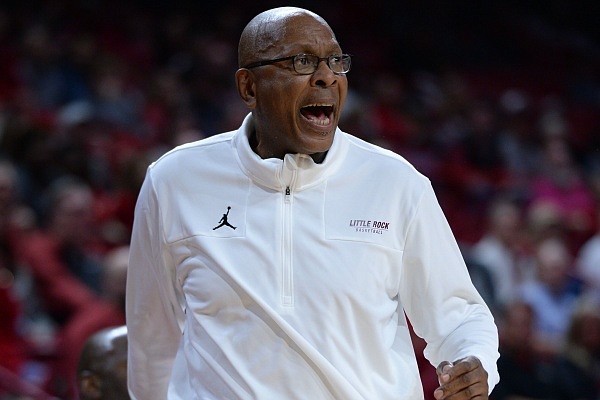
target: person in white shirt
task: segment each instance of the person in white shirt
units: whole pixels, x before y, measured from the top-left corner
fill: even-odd
[[[497,381],[498,335],[492,315],[471,282],[461,254],[428,180],[397,154],[365,142],[337,128],[347,92],[351,57],[343,52],[330,26],[319,16],[304,9],[285,7],[268,10],[252,19],[242,33],[239,45],[239,68],[235,75],[239,95],[250,111],[239,129],[175,148],[149,167],[136,207],[127,284],[127,320],[129,343],[128,386],[132,399],[344,399],[423,399],[423,393],[406,315],[417,334],[427,341],[425,355],[438,370],[440,386],[435,392],[436,399],[486,399]]]
[[[471,255],[474,260],[479,263],[490,273],[495,291],[495,305],[487,303],[492,309],[505,307],[517,299],[517,289],[522,283],[533,279],[535,272],[534,263],[525,248],[527,241],[524,236],[525,229],[523,225],[521,212],[518,205],[509,199],[499,198],[491,203],[488,213],[488,226],[483,236],[471,249]]]

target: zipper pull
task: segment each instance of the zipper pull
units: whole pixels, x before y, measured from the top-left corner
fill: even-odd
[[[288,196],[291,194],[291,191],[289,186],[287,186],[285,190],[285,195]]]

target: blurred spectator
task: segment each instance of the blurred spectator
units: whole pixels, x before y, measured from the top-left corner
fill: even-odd
[[[87,340],[82,352],[77,369],[79,396],[79,400],[129,400],[127,385],[127,329],[125,325],[113,328],[106,328],[94,334]]]
[[[489,200],[504,183],[505,172],[499,150],[498,119],[496,110],[491,102],[484,100],[479,100],[469,105],[466,117],[466,125],[461,140],[447,153],[448,161],[446,168],[446,179],[451,182],[455,182],[460,190],[464,191],[476,206],[482,200]]]
[[[33,211],[23,203],[20,197],[18,185],[18,172],[14,165],[10,161],[0,159],[0,231],[4,232],[6,240],[14,240],[19,236],[35,227],[36,221]]]
[[[395,74],[388,73],[374,76],[373,79],[374,96],[371,109],[372,121],[374,125],[372,129],[376,132],[374,136],[374,140],[382,140],[386,142],[390,148],[399,151],[406,145],[411,128],[411,119],[406,110],[407,104],[407,93],[404,82],[401,77]]]
[[[127,271],[129,260],[129,246],[125,245],[114,249],[107,253],[104,259],[103,282],[102,291],[104,298],[118,309],[124,312],[125,308],[125,295]]]
[[[498,363],[499,373],[502,378],[489,397],[493,400],[554,399],[549,372],[551,359],[547,359],[544,355],[536,352],[533,323],[535,316],[534,311],[530,305],[517,301],[506,305],[502,314],[498,320],[500,345],[500,357]]]
[[[40,214],[42,209],[43,193],[51,182],[61,176],[61,168],[54,148],[54,144],[49,133],[34,125],[33,121],[29,119],[26,111],[17,110],[15,114],[9,113],[6,117],[0,137],[0,153],[13,164],[17,170],[20,187],[23,198],[34,211],[36,216]]]
[[[14,286],[15,282],[16,266],[9,247],[6,244],[6,240],[0,229],[0,355],[0,369],[5,369],[20,378],[24,378],[25,365],[29,356],[29,345],[19,331],[19,324],[22,318],[22,307],[16,295]],[[5,387],[0,380],[0,398],[6,393],[9,388]]]
[[[436,140],[441,146],[440,156],[442,163],[440,170],[441,194],[444,206],[448,211],[450,221],[460,238],[471,243],[477,241],[483,233],[484,225],[479,223],[485,216],[487,205],[506,185],[506,173],[499,147],[499,117],[495,102],[488,95],[474,96],[469,94],[468,82],[463,81],[455,74],[447,79],[445,93],[450,98],[446,99],[449,114],[444,116]]]
[[[18,200],[17,191],[17,177],[16,170],[9,161],[0,161],[0,356],[0,399],[10,393],[14,395],[39,395],[42,399],[43,393],[37,386],[45,384],[49,376],[48,369],[36,359],[38,355],[35,343],[31,341],[26,328],[27,320],[26,311],[22,300],[27,294],[25,288],[23,272],[15,257],[15,245],[19,238],[32,227],[34,221],[33,213]]]
[[[600,208],[599,208],[596,216],[597,224],[597,229],[596,234],[586,241],[577,254],[576,271],[578,275],[585,283],[587,285],[596,290],[600,291]]]
[[[63,49],[56,40],[46,22],[42,20],[26,27],[21,39],[22,57],[18,67],[18,75],[22,84],[22,96],[41,111],[46,112],[52,111],[66,102],[84,98],[89,95],[89,89],[81,75],[81,71],[66,64],[62,53]]]
[[[68,354],[64,355],[64,360],[59,364],[65,373],[69,387],[68,391],[69,395],[74,396],[74,388],[77,384],[76,380],[75,367],[79,361],[81,352],[88,338],[104,328],[125,325],[125,299],[126,277],[129,255],[129,246],[124,246],[114,249],[107,253],[103,262],[103,271],[101,291],[101,298],[105,304],[96,306],[86,314],[82,314],[73,319],[62,331],[62,341],[68,345]],[[113,388],[119,391],[120,388]]]
[[[499,98],[500,123],[501,127],[498,140],[498,149],[507,175],[508,187],[510,194],[519,200],[526,200],[529,196],[529,185],[534,174],[539,166],[540,153],[538,139],[535,131],[532,127],[531,119],[533,114],[531,100],[522,90],[511,88],[504,91]]]
[[[550,204],[557,208],[563,220],[569,236],[569,248],[571,252],[581,245],[582,238],[587,237],[594,229],[595,204],[592,192],[587,186],[579,166],[575,163],[569,144],[563,136],[548,135],[543,144],[543,154],[540,167],[540,171],[531,181],[531,201],[533,205],[541,203]]]
[[[475,287],[482,297],[495,316],[500,306],[497,296],[497,289],[490,270],[477,259],[473,256],[472,248],[460,242],[461,251],[467,267],[470,277]]]
[[[135,86],[136,81],[135,77],[131,75],[127,64],[116,55],[103,54],[94,65],[95,69],[92,76],[95,110],[99,119],[112,125],[124,127],[133,132],[141,135],[145,133],[141,121],[143,101],[143,96],[139,88]]]
[[[572,317],[564,346],[557,358],[551,376],[556,398],[562,400],[576,399],[581,400],[597,400],[600,395],[600,306],[597,298],[590,297],[582,300]]]
[[[100,257],[95,247],[96,233],[93,227],[93,195],[88,185],[79,180],[66,177],[55,182],[48,190],[46,200],[47,206],[43,229],[33,232],[22,244],[21,253],[28,266],[32,269],[37,279],[46,280],[54,279],[51,269],[53,262],[57,262],[73,277],[88,291],[98,293],[100,289],[101,275]],[[43,285],[40,289],[48,292],[47,296],[61,288],[50,285]],[[55,293],[59,298],[67,293]],[[57,320],[63,319],[57,314]],[[59,300],[57,306],[61,306]]]
[[[473,260],[479,263],[489,271],[495,289],[498,305],[504,306],[515,299],[517,286],[533,277],[533,270],[527,252],[527,245],[523,229],[521,210],[516,202],[502,198],[498,198],[491,203],[487,215],[487,223],[484,235],[473,247],[471,253]]]
[[[557,238],[548,238],[537,244],[535,248],[535,265],[536,275],[533,280],[523,283],[519,288],[519,295],[522,300],[531,306],[534,312],[534,339],[538,350],[552,355],[556,354],[562,345],[581,290],[579,282],[574,279],[571,274],[572,259],[565,243]]]
[[[48,199],[48,214],[45,228],[30,234],[21,240],[18,247],[21,260],[30,273],[35,284],[34,288],[44,312],[49,316],[56,330],[55,343],[56,364],[50,390],[55,394],[67,398],[73,395],[74,381],[70,378],[75,368],[78,352],[84,341],[91,334],[84,321],[94,317],[99,325],[111,319],[115,325],[122,323],[122,315],[101,297],[102,269],[100,262],[101,255],[95,253],[92,220],[92,194],[88,186],[78,181],[68,179],[57,181],[50,191]]]
[[[526,217],[526,228],[529,241],[533,244],[541,242],[546,239],[555,238],[564,239],[567,234],[567,230],[565,224],[564,217],[557,206],[550,202],[543,202],[541,201],[530,205],[525,211]]]

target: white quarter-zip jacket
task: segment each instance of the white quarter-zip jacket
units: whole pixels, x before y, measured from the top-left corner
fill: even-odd
[[[136,207],[127,284],[127,320],[129,340],[128,381],[133,400],[173,399],[350,400],[423,399],[423,393],[405,314],[418,334],[428,342],[425,354],[433,365],[471,355],[478,357],[489,375],[490,391],[497,382],[498,335],[492,315],[473,286],[458,247],[428,180],[399,155],[365,142],[337,129],[331,149],[320,165],[304,154],[287,154],[284,159],[262,159],[250,149],[248,138],[254,128],[251,114],[237,130],[178,147],[150,165]]]

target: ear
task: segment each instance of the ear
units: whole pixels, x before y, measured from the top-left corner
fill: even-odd
[[[237,89],[240,96],[249,109],[254,109],[256,106],[256,93],[255,91],[256,87],[255,83],[254,76],[248,69],[242,68],[238,69],[235,75]]]
[[[100,378],[95,374],[89,371],[83,371],[79,377],[79,388],[81,399],[101,399],[102,395]]]

